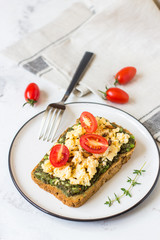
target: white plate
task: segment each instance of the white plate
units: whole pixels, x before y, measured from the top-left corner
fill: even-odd
[[[31,171],[43,157],[45,154],[51,148],[52,144],[38,140],[38,133],[42,117],[42,113],[35,116],[23,125],[16,135],[12,142],[9,153],[9,168],[12,179],[16,187],[23,197],[40,210],[51,215],[69,220],[84,221],[90,221],[110,218],[126,212],[130,210],[142,202],[151,192],[157,181],[159,174],[159,153],[158,148],[153,138],[146,128],[137,120],[130,115],[116,108],[101,104],[93,103],[70,103],[66,105],[66,109],[57,134],[57,138],[64,130],[73,124],[83,111],[88,111],[97,116],[102,116],[113,122],[126,128],[135,136],[137,144],[134,152],[130,161],[122,167],[122,169],[109,181],[103,185],[97,193],[93,196],[82,206],[78,208],[72,208],[65,205],[55,198],[54,196],[40,188],[31,180]],[[133,178],[133,169],[140,169],[144,162],[146,162],[145,168],[146,172],[137,180],[142,183],[134,187],[131,192],[132,196],[131,198],[127,196],[122,198],[119,205],[117,201],[110,207],[104,204],[108,197],[113,198],[115,192],[118,196],[122,192],[121,187],[128,188],[129,184],[127,181],[128,176]]]

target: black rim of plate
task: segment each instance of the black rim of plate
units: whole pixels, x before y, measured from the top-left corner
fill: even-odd
[[[45,111],[42,111],[39,113],[35,115],[26,122],[23,125],[18,131],[12,141],[11,144],[9,151],[8,158],[8,162],[9,172],[12,180],[15,186],[21,195],[32,205],[41,211],[49,215],[63,219],[71,221],[87,222],[104,220],[109,219],[116,217],[117,217],[130,211],[142,203],[151,193],[156,185],[158,178],[160,174],[160,152],[157,144],[155,140],[150,132],[140,121],[130,114],[120,109],[106,104],[93,102],[69,102],[71,103],[67,103],[64,105],[79,104],[95,104],[104,106],[116,109],[128,115],[137,121],[147,130],[154,142],[158,152],[159,160],[159,165],[157,175],[155,180],[151,188],[150,189],[143,198],[134,205],[126,210],[123,211],[119,213],[115,214],[111,216],[99,218],[89,219],[84,219],[72,218],[61,215],[59,215],[55,213],[53,213],[41,207],[34,202],[28,197],[24,194],[23,190],[19,187],[14,177],[11,166],[11,153],[14,142],[18,135],[21,131],[31,120],[35,118],[39,115],[43,113]]]

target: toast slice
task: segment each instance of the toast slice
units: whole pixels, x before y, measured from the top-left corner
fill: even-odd
[[[86,134],[80,123],[79,118],[76,123],[76,124],[69,128],[63,133],[62,133],[57,142],[65,144],[69,148],[70,156],[69,163],[65,166],[61,168],[56,169],[50,164],[49,159],[49,151],[40,162],[32,171],[31,176],[33,180],[39,187],[52,194],[66,205],[72,207],[79,207],[85,203],[92,195],[96,193],[105,182],[112,178],[131,157],[136,145],[135,137],[127,130],[119,126],[115,123],[111,123],[106,119],[100,117],[96,117],[98,123],[98,127],[95,133],[105,137],[108,141],[110,149],[103,154],[93,154],[89,153],[83,149],[78,145],[79,139],[81,135]],[[78,168],[84,165],[83,162],[88,162],[92,164],[87,169],[85,164],[86,176],[83,168]],[[69,137],[70,136],[76,136],[76,141],[73,143]],[[77,128],[82,130],[77,134]],[[69,171],[70,177],[68,174],[68,169],[73,171]],[[81,177],[84,173],[84,178]]]

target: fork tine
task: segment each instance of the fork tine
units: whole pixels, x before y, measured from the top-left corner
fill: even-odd
[[[39,140],[43,137],[45,128],[47,121],[47,117],[50,110],[50,106],[48,106],[45,111],[43,116],[40,129]]]
[[[55,127],[51,129],[53,130],[51,131],[49,136],[47,140],[48,141],[52,140],[50,141],[53,142],[54,140],[54,138],[60,123],[64,110],[59,110],[57,114],[56,123],[57,124],[53,125]]]
[[[53,116],[51,120],[50,126],[48,127],[49,131],[48,129],[47,142],[48,140],[49,139],[52,132],[53,127],[55,124],[59,110],[60,109],[56,108],[55,109]]]
[[[49,134],[51,123],[52,125],[52,119],[53,119],[56,112],[56,109],[55,108],[51,108],[51,109],[48,114],[47,119],[46,126],[43,136],[43,140],[44,142],[47,138]]]
[[[53,132],[51,140],[51,142],[53,142],[57,131],[62,118],[62,117],[64,110],[60,110],[59,114],[57,118],[58,118],[56,124],[56,125]]]

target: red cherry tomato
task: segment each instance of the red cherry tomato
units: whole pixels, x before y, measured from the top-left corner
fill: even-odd
[[[40,91],[38,85],[34,83],[30,83],[27,87],[25,91],[24,95],[26,102],[23,106],[28,103],[32,106],[34,106],[34,105],[38,100],[40,95]]]
[[[136,68],[134,67],[128,66],[130,67],[126,67],[120,70],[115,76],[115,80],[116,80],[114,84],[116,85],[117,83],[121,84],[125,84],[129,82],[129,81],[133,79],[136,73]]]
[[[119,88],[116,88],[112,87],[114,88],[109,88],[106,92],[106,99],[113,102],[120,103],[127,103],[129,99],[129,96],[126,92]]]
[[[127,103],[129,99],[129,96],[126,92],[121,89],[116,87],[114,87],[107,89],[107,91],[105,92],[99,91],[105,95],[106,99],[112,102],[119,103],[124,104],[122,103]]]
[[[105,138],[100,136],[101,135],[93,134],[85,134],[80,137],[80,143],[81,147],[85,149],[87,151],[91,153],[93,153],[98,154],[103,153],[107,150],[108,146],[108,142]]]
[[[69,152],[68,148],[64,145],[60,144],[58,144],[54,146],[51,150],[49,157],[50,163],[55,167],[60,167],[64,165],[65,165],[69,158]]]
[[[97,123],[96,119],[91,113],[87,112],[83,112],[80,117],[80,121],[83,128],[84,127],[86,129],[87,133],[91,133],[96,131],[97,127]]]

